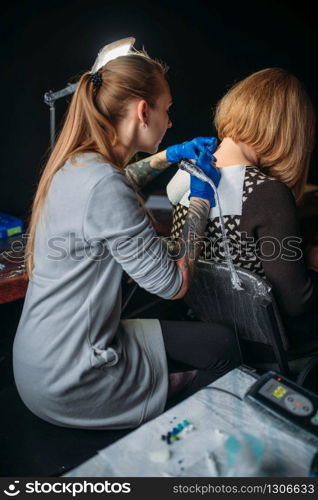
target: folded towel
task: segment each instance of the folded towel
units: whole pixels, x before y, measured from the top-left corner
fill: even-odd
[[[222,176],[217,190],[219,197],[222,210],[224,216],[229,215],[242,215],[242,207],[243,187],[246,167],[243,165],[232,165],[234,166],[223,167],[221,170]],[[171,203],[175,206],[180,204],[189,208],[189,202],[188,197],[190,193],[190,175],[186,172],[182,170],[178,170],[174,177],[170,181],[167,186],[167,195]],[[219,207],[217,206],[210,210],[209,218],[211,219],[219,216]]]

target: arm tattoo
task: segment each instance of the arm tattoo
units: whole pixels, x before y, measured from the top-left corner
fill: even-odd
[[[133,184],[139,188],[141,188],[154,178],[164,170],[171,164],[165,160],[165,152],[161,152],[144,159],[134,163],[130,164],[126,167],[126,174]]]
[[[190,204],[183,229],[181,238],[175,242],[175,259],[179,259],[183,257],[186,257],[189,263],[190,271],[190,275],[192,278],[195,267],[195,263],[199,256],[202,246],[208,216],[210,209],[210,205],[206,200],[198,198],[190,198]]]

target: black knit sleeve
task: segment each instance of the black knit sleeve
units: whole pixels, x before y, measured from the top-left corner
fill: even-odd
[[[274,293],[282,312],[293,317],[314,309],[318,304],[318,273],[314,271],[308,271],[304,261],[295,200],[289,188],[284,184],[275,180],[271,180],[258,185],[245,202],[243,208],[241,227],[247,234],[255,239],[256,246],[267,279],[272,284]]]

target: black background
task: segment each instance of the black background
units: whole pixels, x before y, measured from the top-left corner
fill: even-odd
[[[212,135],[212,110],[218,100],[233,83],[253,72],[266,67],[278,66],[288,69],[303,81],[317,110],[317,91],[318,85],[317,58],[318,36],[315,16],[308,2],[293,3],[284,1],[222,2],[195,0],[185,3],[164,0],[160,2],[80,0],[53,1],[39,4],[32,1],[11,2],[3,8],[1,30],[2,74],[1,83],[2,141],[0,210],[26,219],[49,144],[49,108],[43,101],[44,91],[61,89],[70,81],[75,82],[81,73],[91,67],[99,49],[105,44],[127,36],[136,36],[136,49],[145,48],[151,56],[165,61],[170,67],[169,77],[174,101],[173,112],[174,127],[167,132],[161,148],[200,135]],[[316,150],[312,162],[309,181],[318,183]],[[57,102],[57,118],[59,123],[66,109],[67,100]],[[164,185],[172,171],[160,179],[159,184]]]

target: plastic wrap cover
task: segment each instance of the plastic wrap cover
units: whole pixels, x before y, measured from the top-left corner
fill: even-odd
[[[197,264],[197,269],[189,290],[185,297],[186,302],[201,321],[208,322],[218,322],[229,326],[235,329],[240,338],[256,342],[272,345],[271,334],[273,328],[268,308],[271,307],[284,349],[288,349],[288,343],[271,290],[271,286],[262,278],[246,270],[236,267],[236,271],[241,281],[242,290],[234,289],[231,282],[231,272],[226,263],[215,263],[199,260]]]

